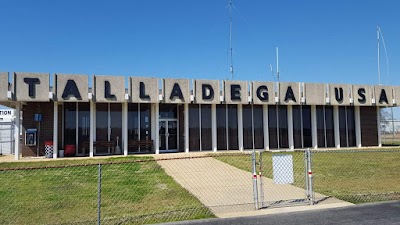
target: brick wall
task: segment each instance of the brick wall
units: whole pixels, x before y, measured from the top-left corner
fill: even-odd
[[[39,141],[39,156],[44,156],[44,141],[53,141],[53,116],[54,102],[30,102],[22,106],[23,119],[22,124],[22,156],[36,156],[37,152],[37,146],[29,146],[25,145],[25,129],[39,129],[39,123],[34,121],[34,115],[40,113],[38,114],[42,114],[42,121],[40,122]]]
[[[362,146],[378,146],[378,130],[377,115],[377,111],[376,107],[360,107],[360,111],[361,133],[361,140]]]

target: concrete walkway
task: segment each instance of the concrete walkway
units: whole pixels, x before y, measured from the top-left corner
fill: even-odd
[[[167,156],[160,156],[158,162],[167,173],[177,182],[195,196],[218,217],[222,218],[249,215],[263,214],[261,211],[272,209],[255,210],[253,195],[253,190],[252,173],[239,169],[212,157],[186,158],[174,159]],[[274,184],[272,180],[267,178],[263,178],[264,202],[272,203],[273,202],[284,205],[293,204],[293,200],[305,199],[305,190],[291,185],[280,185]],[[340,207],[353,204],[344,202],[334,198],[327,198],[327,200],[319,203],[334,203],[331,207]],[[316,199],[323,199],[327,197],[321,194],[315,193]],[[305,208],[310,207],[303,204],[299,210],[306,210]],[[318,206],[313,206],[312,209],[318,208]],[[327,208],[327,205],[319,207]]]

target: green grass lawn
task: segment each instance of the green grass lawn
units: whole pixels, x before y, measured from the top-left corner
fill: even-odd
[[[320,193],[355,203],[391,200],[400,200],[400,151],[398,150],[380,151],[349,151],[345,150],[318,152],[313,154],[313,163],[314,191]],[[295,185],[302,188],[305,188],[304,161],[304,153],[300,152],[286,153],[293,155]],[[251,161],[243,157],[219,156],[218,159],[239,168],[247,171],[251,171]],[[272,154],[277,154],[279,153],[263,152],[263,175],[272,179]]]
[[[133,161],[128,163],[116,164],[106,164],[102,166],[101,207],[101,218],[105,223],[118,224],[134,224],[153,223],[214,217],[214,215],[193,196],[169,177],[155,161],[151,160],[144,162],[132,162],[138,158],[132,157],[120,157],[122,158],[73,160],[42,162],[0,163],[0,169],[10,168],[37,167],[48,167],[67,166],[63,168],[55,168],[20,170],[0,171],[0,224],[60,224],[64,223],[93,224],[97,222],[98,186],[98,163],[120,163],[124,161]],[[67,165],[86,164],[86,166],[69,166]],[[140,157],[140,159],[152,159]]]

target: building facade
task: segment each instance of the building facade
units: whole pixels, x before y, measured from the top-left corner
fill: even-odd
[[[267,149],[339,148],[346,147],[380,146],[380,123],[379,108],[395,106],[400,102],[400,87],[390,86],[380,86],[289,82],[262,82],[176,79],[166,79],[143,77],[109,76],[93,75],[89,86],[89,75],[56,74],[38,73],[12,73],[10,82],[8,73],[0,73],[0,103],[15,108],[17,119],[23,112],[22,127],[22,144],[16,141],[14,146],[17,160],[20,155],[25,156],[44,155],[44,143],[52,143],[54,147],[53,157],[58,158],[58,150],[64,150],[65,155],[78,156],[89,156],[117,154],[180,152]],[[18,134],[20,120],[15,121],[15,129]]]

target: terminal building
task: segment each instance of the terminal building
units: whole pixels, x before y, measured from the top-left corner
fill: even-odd
[[[168,79],[118,76],[58,74],[52,75],[52,85],[49,73],[5,73],[0,73],[0,104],[15,108],[15,135],[22,133],[22,141],[15,137],[14,151],[16,160],[21,156],[45,155],[45,145],[53,145],[53,158],[59,157],[62,149],[65,156],[92,156],[119,154],[124,155],[142,153],[151,153],[213,151],[260,149],[271,150],[276,149],[333,148],[373,146],[381,146],[380,135],[380,107],[392,107],[400,102],[400,87],[360,85],[289,82],[238,81],[228,80]]]

